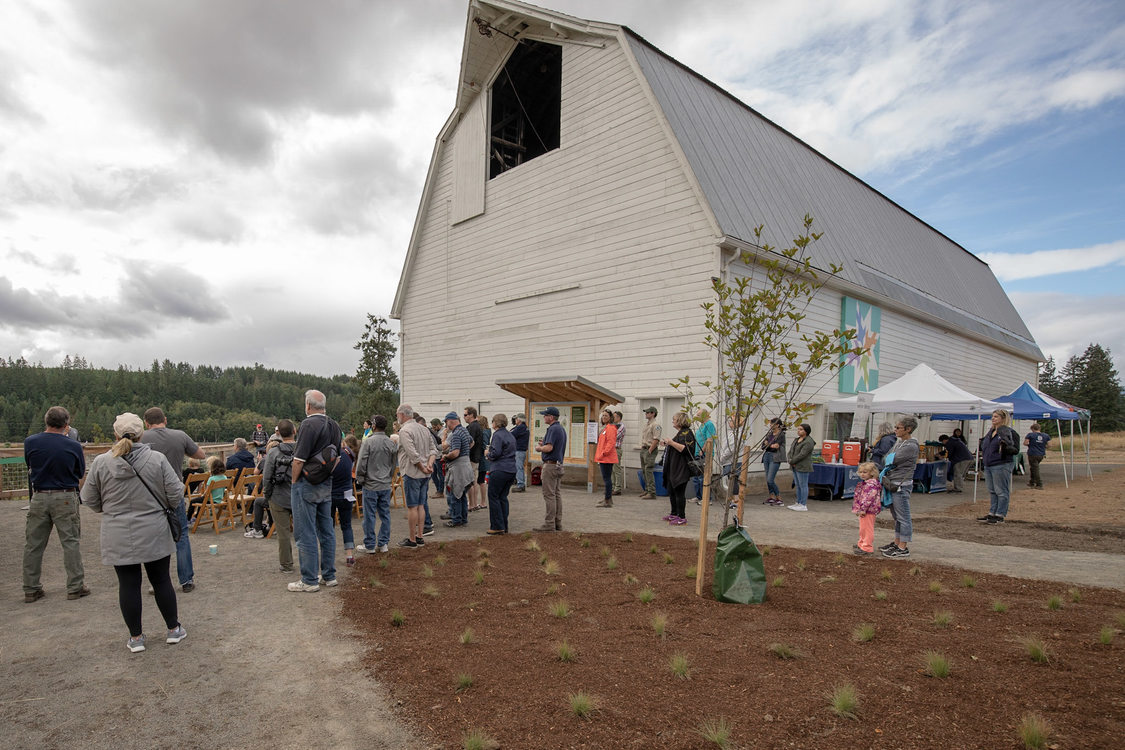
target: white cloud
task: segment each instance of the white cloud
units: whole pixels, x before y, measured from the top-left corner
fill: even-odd
[[[1125,266],[1125,239],[1084,248],[1043,250],[1026,253],[982,253],[979,257],[986,262],[1001,281],[1010,281],[1047,276],[1064,273],[1084,271],[1111,266]]]
[[[1080,355],[1092,342],[1110,350],[1118,375],[1125,375],[1125,328],[1120,324],[1125,317],[1125,295],[1109,295],[1091,296],[1053,292],[1016,292],[1009,295],[1031,330],[1044,353],[1053,356],[1059,368],[1072,356]]]

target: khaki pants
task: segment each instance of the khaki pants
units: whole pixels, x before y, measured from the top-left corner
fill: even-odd
[[[561,481],[563,473],[563,466],[555,463],[544,463],[541,472],[542,491],[545,503],[545,512],[544,527],[553,527],[557,530],[562,530],[562,512]]]
[[[84,586],[84,571],[80,548],[80,526],[79,505],[77,492],[51,493],[34,493],[27,515],[23,564],[23,593],[33,593],[41,589],[42,557],[50,535],[52,527],[56,529],[63,552],[63,562],[67,577],[66,589],[68,593],[79,592]]]
[[[287,570],[293,570],[292,532],[291,528],[292,516],[291,509],[282,507],[271,500],[269,504],[273,519],[275,532],[279,547],[279,565]]]
[[[612,489],[614,493],[619,493],[623,491],[624,487],[623,449],[624,448],[618,447],[616,449],[617,462],[614,466],[612,472]]]
[[[644,483],[643,490],[647,493],[656,495],[656,485],[654,473],[654,468],[657,454],[646,449],[640,449],[640,460],[643,473]]]

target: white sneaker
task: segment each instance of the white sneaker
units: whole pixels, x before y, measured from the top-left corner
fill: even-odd
[[[802,512],[807,511],[807,506],[795,503],[786,507],[790,510]]]
[[[383,544],[377,549],[381,553],[385,553],[389,552],[389,545],[387,544]]]
[[[354,548],[356,552],[367,552],[367,550],[363,544],[357,544]]]
[[[254,538],[255,532],[254,527],[249,527],[244,533],[244,538]]]
[[[315,584],[311,585],[305,584],[302,579],[297,581],[289,583],[287,586],[288,590],[292,592],[315,592],[319,591],[319,585]]]
[[[334,587],[339,585],[338,579],[333,579],[329,581],[324,580],[323,576],[318,578],[318,583],[327,587]]]

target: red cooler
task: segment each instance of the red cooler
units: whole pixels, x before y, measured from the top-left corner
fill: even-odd
[[[854,466],[859,465],[861,454],[861,442],[844,442],[842,446],[842,460],[843,464]]]
[[[836,440],[823,440],[821,447],[821,454],[822,460],[826,463],[835,463],[836,459],[839,455],[840,447],[840,441]]]

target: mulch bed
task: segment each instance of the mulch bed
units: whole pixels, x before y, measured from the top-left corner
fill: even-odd
[[[731,747],[841,748],[1017,747],[1020,717],[1034,710],[1050,723],[1052,747],[1119,748],[1125,733],[1125,593],[974,573],[927,564],[775,548],[765,557],[767,580],[784,577],[761,605],[720,604],[711,597],[709,566],[701,599],[687,573],[697,554],[691,541],[644,535],[566,533],[453,542],[362,558],[343,590],[343,612],[368,647],[364,666],[391,690],[402,716],[443,748],[461,747],[467,730],[479,730],[505,748],[716,748],[698,732],[705,722],[728,722]],[[860,696],[854,720],[833,714],[826,695],[847,682]],[[922,654],[932,649],[953,661],[950,677],[926,676]],[[580,691],[592,696],[596,707],[585,719],[573,715],[569,696]],[[1039,637],[1051,656],[1047,664],[1032,662],[1022,639]],[[855,642],[852,631],[863,622],[876,626],[872,642]],[[689,675],[677,678],[669,664],[677,654],[686,658]],[[564,639],[576,653],[576,662],[559,661],[557,648]],[[772,643],[790,647],[797,658],[781,659],[769,649]],[[663,638],[655,634],[652,620],[660,614],[668,620]],[[564,599],[570,616],[556,617],[549,608]],[[1098,643],[1104,626],[1115,627],[1112,644]],[[935,612],[953,613],[949,626],[934,624]],[[470,675],[472,686],[458,691],[458,675]],[[648,604],[637,597],[646,586],[656,594]],[[1061,598],[1060,610],[1047,608],[1052,595]],[[406,618],[400,627],[392,623],[393,609]],[[996,600],[1008,605],[1005,613],[992,611]],[[471,628],[471,643],[460,641]],[[533,539],[541,551],[526,548]]]

